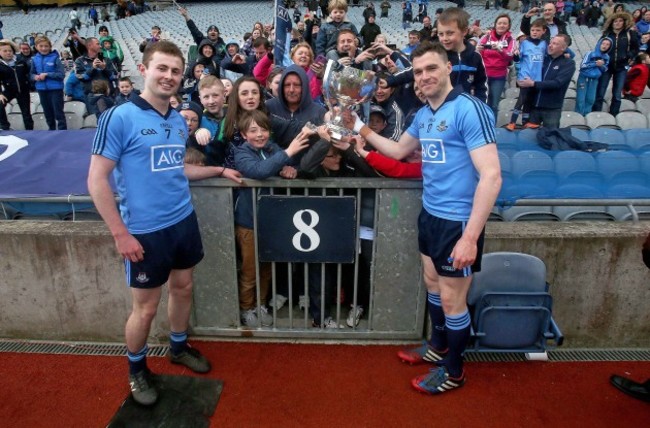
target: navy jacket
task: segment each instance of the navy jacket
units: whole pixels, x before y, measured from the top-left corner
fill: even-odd
[[[17,58],[13,66],[9,66],[4,60],[0,60],[0,81],[1,89],[0,93],[10,100],[16,97],[20,93],[26,92],[29,93],[30,89],[30,69],[28,64],[24,60]]]
[[[535,98],[535,107],[547,109],[561,109],[563,105],[565,95],[576,67],[575,61],[562,55],[554,59],[547,55],[544,61],[542,72],[542,81],[535,81],[534,87],[537,92]]]
[[[469,42],[465,41],[465,50],[459,54],[455,52],[447,51],[448,58],[452,65],[452,72],[450,76],[451,82],[454,87],[462,85],[463,91],[474,96],[483,102],[487,102],[487,77],[485,68],[482,57]]]

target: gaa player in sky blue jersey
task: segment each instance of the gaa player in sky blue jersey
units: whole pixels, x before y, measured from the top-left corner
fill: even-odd
[[[470,335],[470,320],[466,300],[473,273],[479,271],[483,245],[484,227],[501,187],[501,174],[495,138],[493,113],[488,106],[476,98],[452,87],[450,76],[452,69],[444,47],[437,43],[424,42],[412,52],[412,62],[415,82],[427,99],[427,104],[418,111],[411,125],[397,142],[386,139],[373,132],[357,118],[346,117],[346,125],[353,128],[381,152],[396,159],[402,159],[420,146],[422,150],[423,208],[418,221],[419,243],[428,295],[428,308],[432,324],[432,339],[420,348],[400,351],[398,355],[402,360],[411,363],[436,362],[440,368],[412,380],[412,384],[417,390],[432,394],[439,394],[462,386],[465,382],[462,355]]]
[[[222,176],[240,182],[238,172],[220,167],[206,167],[184,164],[185,147],[188,131],[185,120],[169,106],[169,98],[178,91],[184,68],[184,58],[179,48],[171,42],[161,41],[151,45],[145,50],[140,71],[144,79],[144,91],[131,102],[113,108],[102,114],[94,141],[88,180],[88,187],[96,207],[113,235],[118,252],[124,257],[128,283],[133,299],[132,311],[126,323],[125,334],[129,367],[129,381],[133,397],[139,404],[150,405],[156,402],[158,395],[146,364],[147,338],[161,298],[161,286],[168,281],[169,295],[168,312],[171,331],[169,356],[172,363],[184,365],[196,372],[205,373],[211,368],[206,358],[187,344],[187,331],[191,309],[193,268],[204,256],[197,222],[191,201],[188,180]],[[119,213],[108,178],[113,172],[121,202]]]

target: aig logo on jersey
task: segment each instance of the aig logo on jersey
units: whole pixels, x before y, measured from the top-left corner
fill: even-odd
[[[446,163],[446,158],[444,148],[444,142],[440,139],[421,139],[422,153],[422,163]]]
[[[185,146],[181,145],[166,145],[162,146],[151,146],[151,167],[153,172],[162,171],[184,167]]]

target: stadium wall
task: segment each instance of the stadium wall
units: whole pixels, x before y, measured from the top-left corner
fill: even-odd
[[[113,239],[102,222],[39,222],[25,221],[0,221],[0,337],[17,339],[122,341],[124,324],[130,308],[130,296],[124,280],[123,267],[115,251]],[[546,262],[554,303],[554,316],[565,335],[565,346],[576,348],[621,348],[650,347],[650,271],[643,265],[640,255],[641,245],[650,228],[650,223],[551,223],[539,222],[505,223],[493,222],[487,226],[486,252],[503,251],[516,251],[534,254]],[[162,304],[152,330],[152,343],[166,340],[166,306]],[[391,268],[408,278],[414,269],[396,257]],[[209,279],[199,271],[194,280],[197,285]],[[406,293],[417,304],[423,293]],[[211,231],[203,229],[204,241],[209,239]],[[207,254],[203,264],[212,264]]]

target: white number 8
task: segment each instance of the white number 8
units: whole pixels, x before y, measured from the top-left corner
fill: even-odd
[[[312,210],[301,210],[294,213],[293,220],[294,225],[298,231],[293,237],[292,242],[293,246],[299,251],[304,252],[311,252],[318,248],[320,241],[320,237],[313,228],[319,223],[319,214]],[[303,234],[309,239],[309,248],[303,248],[301,244],[301,238]],[[302,218],[303,213],[308,213],[310,217],[310,224],[305,223]]]

